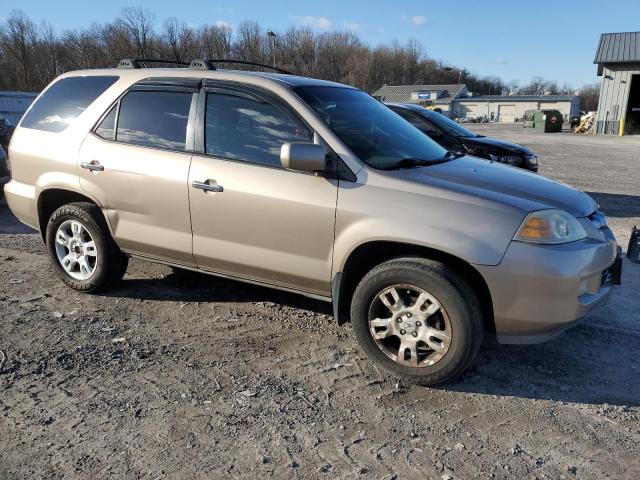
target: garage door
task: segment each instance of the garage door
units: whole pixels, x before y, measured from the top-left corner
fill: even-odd
[[[515,105],[500,105],[498,112],[498,121],[504,123],[511,123],[515,122],[515,117],[516,109]]]
[[[461,102],[460,107],[460,117],[475,117],[480,115],[480,109],[478,105],[479,104],[462,104]]]

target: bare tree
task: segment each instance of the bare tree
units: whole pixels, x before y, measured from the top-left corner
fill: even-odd
[[[37,81],[33,77],[35,72],[32,71],[32,60],[34,57],[38,38],[36,25],[28,18],[24,12],[14,9],[0,30],[0,40],[2,44],[3,56],[6,55],[11,58],[7,58],[9,65],[13,63],[15,68],[17,68],[20,76],[19,85],[21,89],[31,90],[35,88]]]
[[[244,21],[239,27],[236,34],[236,38],[233,44],[232,49],[237,58],[248,61],[261,63],[265,62],[267,56],[268,48],[265,44],[265,39],[266,35],[258,23],[254,22]]]
[[[194,30],[183,22],[174,17],[166,19],[163,23],[163,29],[161,37],[162,42],[160,42],[159,51],[161,57],[180,62],[189,62],[197,55],[198,47]]]
[[[203,25],[199,30],[197,35],[198,49],[198,56],[209,59],[225,59],[230,57],[232,45],[232,29],[226,25]]]
[[[315,76],[318,50],[318,44],[317,39],[313,31],[309,28],[291,28],[278,36],[277,50],[283,66],[302,75]]]
[[[101,29],[97,24],[93,24],[86,30],[65,31],[62,36],[61,41],[63,54],[70,68],[79,69],[96,68],[100,68],[109,66],[104,55],[104,46],[101,41]]]
[[[153,25],[155,18],[155,14],[141,7],[124,7],[117,22],[123,26],[129,37],[129,38],[135,49],[135,57],[140,58],[148,58],[152,56],[154,39]]]
[[[581,88],[578,93],[580,98],[581,109],[587,112],[591,111],[595,111],[598,109],[598,105],[600,90],[600,85],[596,83],[597,84],[586,85]]]
[[[39,90],[59,74],[72,69],[113,67],[122,58],[166,58],[173,61],[188,62],[196,58],[232,58],[270,64],[271,52],[266,32],[257,22],[244,21],[235,31],[225,24],[205,24],[196,30],[174,17],[163,20],[159,33],[154,30],[155,14],[141,7],[123,9],[115,21],[57,34],[49,24],[36,25],[20,10],[13,11],[0,25],[0,88],[11,90]],[[414,38],[403,44],[393,42],[371,47],[362,42],[354,32],[331,32],[317,33],[308,28],[291,28],[276,35],[276,62],[294,73],[347,83],[371,92],[386,84],[455,84],[461,80],[473,93],[484,94],[517,93],[522,94],[572,93],[571,86],[535,77],[525,86],[516,82],[506,83],[496,76],[480,77],[460,68],[427,57],[423,46]],[[585,86],[580,93],[585,108],[596,109],[598,91],[597,86]]]

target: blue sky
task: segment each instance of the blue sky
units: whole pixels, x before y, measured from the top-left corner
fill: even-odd
[[[243,0],[229,1],[190,0],[183,2],[157,0],[128,2],[115,0],[98,2],[53,0],[46,1],[26,0],[2,0],[0,19],[14,8],[22,8],[35,22],[48,21],[58,30],[78,28],[115,19],[122,6],[143,6],[155,12],[159,21],[164,17],[175,16],[192,25],[221,22],[234,26],[246,19],[253,20],[268,28],[285,29],[292,25],[308,25],[318,31],[337,30],[354,30],[368,44],[386,43],[396,39],[402,43],[413,36],[422,43],[430,57],[464,67],[479,75],[497,75],[507,81],[514,79],[524,83],[536,75],[578,87],[584,84],[597,82],[596,68],[592,63],[600,33],[640,30],[640,0],[619,0],[612,2],[589,0],[540,0],[533,2],[497,0],[458,1],[454,0],[436,1],[426,0],[362,1],[358,0],[288,1]]]

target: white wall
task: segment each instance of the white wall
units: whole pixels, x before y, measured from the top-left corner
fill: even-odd
[[[458,117],[466,117],[486,115],[489,117],[493,112],[494,118],[498,119],[499,110],[499,106],[504,105],[515,105],[515,118],[520,120],[524,116],[524,112],[528,110],[551,109],[555,109],[560,111],[566,119],[570,115],[574,114],[573,110],[577,111],[577,103],[568,101],[554,102],[550,101],[546,102],[530,101],[517,101],[509,100],[507,96],[504,100],[500,100],[488,102],[484,101],[475,101],[471,98],[463,100],[459,100],[455,102],[457,104],[454,110]]]

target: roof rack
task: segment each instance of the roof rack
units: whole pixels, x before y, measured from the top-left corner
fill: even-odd
[[[291,75],[291,72],[274,66],[248,61],[233,59],[195,59],[189,66],[190,69],[199,70],[216,70],[215,64],[219,63],[228,64],[239,64],[243,65],[256,66],[273,70],[280,73]]]
[[[291,75],[289,71],[273,66],[255,62],[233,59],[198,59],[194,60],[190,63],[163,59],[121,59],[116,68],[130,69],[148,68],[146,64],[153,63],[173,64],[182,67],[187,67],[193,70],[217,70],[215,64],[221,63],[226,64],[237,64],[253,66],[270,69],[280,73]]]
[[[189,63],[164,59],[122,59],[118,64],[117,68],[128,69],[148,68],[146,64],[155,63],[171,64],[183,67],[187,67],[193,70],[216,70],[216,64],[236,64],[254,66],[265,68],[281,73],[291,75],[291,72],[274,66],[248,61],[233,59],[197,59]]]
[[[147,63],[157,63],[172,64],[182,66],[189,66],[189,63],[183,62],[164,59],[123,59],[118,63],[117,68],[130,68],[132,69],[147,68]]]

